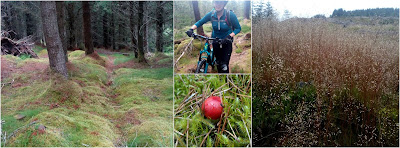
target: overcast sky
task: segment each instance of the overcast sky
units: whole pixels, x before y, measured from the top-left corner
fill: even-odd
[[[342,8],[345,10],[366,9],[369,8],[399,8],[400,0],[264,0],[264,2],[270,1],[273,8],[278,11],[280,18],[284,12],[284,10],[288,10],[291,14],[291,16],[304,17],[311,17],[317,14],[323,14],[328,17],[330,16],[335,9]]]

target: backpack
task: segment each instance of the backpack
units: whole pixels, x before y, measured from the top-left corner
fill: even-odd
[[[226,13],[225,22],[226,22],[229,27],[230,25],[230,27],[232,30],[233,32],[234,29],[233,25],[232,25],[230,17],[230,13],[234,11],[232,10],[228,10]],[[217,12],[215,11],[217,10],[213,9],[213,14]]]

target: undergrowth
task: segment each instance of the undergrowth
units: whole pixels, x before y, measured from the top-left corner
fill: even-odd
[[[49,68],[22,73],[17,70],[9,77],[2,79],[2,82],[13,82],[4,86],[1,91],[2,97],[1,102],[2,136],[7,137],[1,140],[1,146],[12,146],[18,147],[23,146],[34,147],[57,146],[70,147],[99,146],[103,147],[126,146],[172,146],[173,137],[172,133],[172,68],[137,69],[125,68],[116,69],[110,73],[107,72],[106,61],[110,60],[106,55],[95,58],[84,55],[84,51],[79,50],[68,53],[69,62],[67,64],[69,79],[64,81],[59,75],[50,72]],[[34,65],[44,64],[48,66],[48,59],[39,53],[40,59],[35,59],[6,56],[1,57],[17,65],[17,68],[24,68],[26,63]],[[125,56],[114,56],[116,61],[126,61]],[[47,55],[46,51],[37,47],[36,51]],[[16,115],[21,115],[25,117],[18,120]],[[45,125],[45,130],[38,129]]]

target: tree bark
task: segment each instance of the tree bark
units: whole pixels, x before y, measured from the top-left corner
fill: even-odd
[[[134,53],[136,59],[137,58],[138,58],[137,41],[135,35],[135,28],[136,22],[134,18],[135,14],[136,14],[134,9],[135,5],[134,7],[134,2],[131,1],[129,2],[130,6],[130,14],[131,12],[130,21],[130,27],[131,37],[132,49]]]
[[[117,49],[116,48],[115,39],[115,29],[116,31],[115,26],[115,15],[112,11],[111,13],[111,17],[110,26],[110,39],[112,51],[113,50]],[[111,7],[114,7],[113,3],[111,3]]]
[[[74,3],[69,3],[67,7],[68,19],[68,28],[69,34],[68,32],[69,40],[68,38],[69,43],[68,48],[72,48],[71,49],[76,47],[77,46],[76,42],[75,31],[74,33],[75,29],[75,24],[74,7]]]
[[[108,49],[109,47],[109,46],[108,39],[109,41],[108,33],[108,29],[109,31],[108,26],[108,16],[107,12],[104,12],[103,17],[103,44],[104,48]]]
[[[49,68],[65,77],[67,79],[68,77],[67,68],[66,66],[65,55],[62,48],[62,45],[59,33],[57,21],[56,4],[53,0],[53,2],[49,1],[43,1],[40,6],[41,10],[42,21],[43,29],[47,47],[50,66],[51,67]]]
[[[65,25],[64,27],[65,21],[64,4],[64,2],[62,1],[57,1],[56,3],[57,15],[57,19],[59,31],[60,38],[62,43],[62,48],[64,52],[65,56],[65,61],[68,62],[67,46],[65,34]]]
[[[138,33],[137,31],[138,43],[138,56],[139,62],[146,62],[146,60],[144,56],[144,52],[143,39],[143,35],[145,31],[144,28],[141,28],[143,24],[143,15],[144,17],[143,10],[143,6],[145,2],[143,1],[139,1],[138,14],[138,23],[137,27]]]
[[[21,39],[27,36],[27,31],[26,27],[27,29],[26,17],[25,13],[24,13],[20,11],[19,10],[18,18],[20,23],[20,27],[18,27],[19,32],[20,32],[19,34],[21,35]],[[26,2],[22,2],[21,1],[22,5],[26,5],[28,3]]]
[[[84,38],[85,46],[85,54],[88,55],[94,52],[92,39],[91,30],[91,21],[90,10],[90,6],[88,1],[82,1],[83,19]]]
[[[194,10],[195,22],[199,21],[201,19],[200,14],[199,8],[198,5],[198,1],[192,1],[193,9]],[[197,26],[198,27],[197,29],[197,34],[201,35],[205,35],[203,29],[203,28],[204,27],[200,26],[201,27]]]
[[[36,21],[34,23],[33,17],[30,13],[26,13],[25,15],[26,23],[26,28],[27,36],[32,35],[34,35],[36,32],[36,27],[35,25],[39,23],[35,23]]]
[[[245,1],[244,4],[245,2],[245,7],[244,12],[245,10],[244,15],[244,19],[250,19],[250,15],[251,1]]]
[[[162,3],[164,2],[160,1],[158,2],[157,3],[157,19],[156,26],[157,24],[156,29],[156,46],[157,52],[163,52],[163,29],[164,31],[163,26],[163,8]]]

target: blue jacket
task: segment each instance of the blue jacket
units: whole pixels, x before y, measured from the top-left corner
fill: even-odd
[[[238,20],[236,16],[233,12],[230,12],[230,22],[228,23],[232,23],[231,26],[233,26],[234,30],[232,32],[232,29],[227,23],[225,20],[229,21],[228,20],[226,17],[227,13],[227,11],[225,8],[224,13],[218,21],[217,12],[215,11],[214,10],[208,13],[201,19],[197,22],[195,24],[198,28],[209,21],[212,21],[212,26],[213,30],[212,33],[212,37],[214,38],[219,37],[217,38],[223,39],[233,32],[235,33],[235,35],[239,33],[241,31],[241,27]]]

